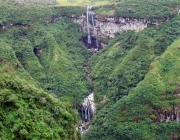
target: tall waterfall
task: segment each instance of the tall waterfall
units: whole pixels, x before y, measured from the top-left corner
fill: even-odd
[[[89,12],[90,8],[91,7],[87,6],[87,27],[88,33],[87,37],[88,41],[88,44],[91,44],[91,37],[90,33],[89,20]]]

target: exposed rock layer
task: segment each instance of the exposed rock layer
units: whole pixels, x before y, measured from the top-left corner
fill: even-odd
[[[133,30],[136,32],[138,32],[144,29],[149,25],[147,24],[154,24],[158,25],[158,23],[153,23],[150,21],[145,20],[143,19],[127,18],[119,17],[119,18],[104,16],[105,17],[97,16],[96,16],[94,20],[95,24],[95,30],[92,23],[91,25],[90,23],[89,27],[91,31],[91,35],[94,36],[96,36],[97,33],[99,37],[108,38],[112,38],[114,37],[116,33],[129,30]],[[79,16],[81,17],[75,18],[74,17],[73,21],[81,25],[81,27],[79,31],[82,32],[87,33],[87,26],[86,16],[84,15]],[[93,14],[95,13],[91,13],[89,14]]]

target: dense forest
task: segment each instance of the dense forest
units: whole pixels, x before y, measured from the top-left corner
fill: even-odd
[[[73,7],[75,3],[79,3],[80,1],[70,1],[66,4],[72,3],[72,5],[67,5],[62,7],[60,1],[28,1],[0,0],[0,111],[0,139],[5,140],[41,140],[81,140],[120,140],[176,140],[180,139],[180,98],[179,100],[180,79],[180,1],[176,0],[118,0],[112,0],[109,2],[102,0],[96,1],[87,1],[82,5]],[[82,15],[86,18],[86,7],[89,2],[97,4],[93,9],[97,15],[96,18],[115,18],[118,24],[118,18],[124,18],[148,21],[147,28],[138,32],[131,30],[124,31],[117,33],[114,38],[103,38],[99,37],[99,41],[107,45],[96,51],[87,48],[82,38],[86,37],[86,33],[79,32],[82,26],[72,21]],[[81,125],[81,108],[83,99],[93,91],[96,107],[96,113],[93,119],[88,124],[88,129],[82,135],[78,127]],[[102,6],[98,5],[105,2]]]

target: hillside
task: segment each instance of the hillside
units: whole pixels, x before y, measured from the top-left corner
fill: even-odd
[[[1,120],[0,127],[1,131],[0,136],[1,140],[12,139],[56,139],[61,140],[80,139],[80,134],[74,127],[79,123],[77,110],[72,109],[77,107],[88,92],[86,85],[85,75],[83,72],[83,65],[87,51],[83,45],[77,40],[80,38],[81,34],[77,32],[79,26],[73,23],[68,19],[62,19],[55,23],[54,24],[55,16],[60,16],[67,12],[66,10],[62,11],[65,13],[59,13],[60,10],[49,7],[29,5],[21,7],[14,5],[4,1],[0,6],[1,15],[0,36],[0,82],[0,88],[1,104],[0,111]]]
[[[180,129],[179,116],[180,118],[179,109],[180,102],[179,97],[179,63],[180,59],[179,54],[180,40],[176,40],[160,57],[156,57],[154,62],[150,64],[150,69],[143,80],[137,84],[135,88],[130,91],[128,96],[124,96],[114,104],[110,107],[106,107],[99,112],[98,117],[94,120],[90,129],[86,134],[84,138],[85,140],[89,138],[89,137],[100,140],[111,139],[115,140],[119,139],[149,139],[153,140],[176,139],[180,137],[179,133]]]
[[[74,139],[78,139],[79,136],[74,127],[74,125],[78,122],[77,117],[77,112],[73,110],[70,103],[62,102],[48,93],[38,86],[36,81],[27,73],[21,64],[16,57],[15,53],[10,45],[5,43],[1,39],[0,44],[0,53],[1,51],[0,60],[0,73],[1,71],[0,80],[0,111],[1,109],[0,116],[0,130],[1,128],[0,137],[2,140],[9,139],[59,139],[65,140]]]
[[[150,63],[154,60],[155,57],[161,55],[166,49],[178,36],[180,32],[179,29],[179,15],[171,20],[159,26],[158,28],[154,26],[148,28],[138,33],[131,31],[125,32],[116,36],[115,38],[111,40],[107,48],[100,51],[90,59],[92,70],[91,76],[94,81],[94,85],[95,91],[97,95],[96,96],[100,95],[108,94],[117,100],[121,98],[124,94],[125,95],[142,80],[147,72],[148,72]],[[115,96],[111,94],[117,94]]]
[[[131,8],[136,12],[124,12],[127,7],[135,4],[128,1],[121,4],[122,8],[116,11],[116,16],[147,19],[161,23],[157,25],[150,24],[147,28],[137,33],[132,31],[127,31],[116,35],[115,39],[105,40],[104,41],[108,42],[108,46],[89,59],[92,71],[90,76],[93,81],[93,85],[98,112],[96,118],[94,119],[90,128],[83,136],[84,140],[92,139],[97,140],[106,140],[110,139],[114,140],[121,139],[127,140],[136,139],[163,139],[179,139],[179,122],[178,115],[179,100],[177,95],[178,91],[178,78],[176,74],[178,70],[177,65],[178,57],[174,57],[178,54],[179,41],[174,41],[180,37],[180,16],[171,11],[168,7],[174,8],[178,5],[173,5],[171,0],[170,4],[157,1],[156,4],[137,1],[136,6]],[[109,8],[107,5],[107,7],[98,9],[99,14],[104,14],[105,8],[107,12]],[[146,13],[145,7],[150,7],[153,9],[152,13]],[[168,51],[172,55],[172,59],[165,55]],[[154,5],[159,5],[160,9],[155,9]],[[154,66],[154,63],[162,58],[162,60]],[[166,13],[163,13],[163,6],[166,11]],[[152,72],[154,67],[157,72]],[[154,76],[149,76],[148,81],[147,78],[149,74]],[[169,73],[165,73],[167,69]],[[157,81],[159,83],[152,83]],[[160,79],[156,79],[159,77],[160,75]],[[169,81],[170,88],[168,85]]]
[[[1,35],[1,40],[11,46],[14,51],[16,58],[21,64],[24,69],[29,73],[32,78],[36,80],[37,84],[46,91],[50,92],[62,97],[71,95],[75,98],[76,102],[72,99],[70,100],[74,102],[74,106],[83,98],[82,94],[88,93],[86,86],[85,74],[83,72],[83,65],[87,52],[84,46],[78,40],[82,36],[77,32],[79,26],[74,24],[68,19],[62,19],[55,23],[54,22],[59,16],[64,14],[68,15],[65,9],[62,13],[58,12],[61,10],[51,8],[49,13],[49,7],[42,7],[26,6],[21,9],[16,6],[9,5],[5,3],[2,7],[6,6],[6,10],[2,9],[2,13],[6,13],[9,12],[9,16],[5,14],[2,14],[2,19],[6,19],[6,21],[3,21],[1,28],[5,28]],[[13,8],[16,12],[12,11],[8,11]],[[18,18],[10,18],[16,16]],[[72,86],[74,89],[68,88]],[[17,16],[18,12],[21,15]],[[25,18],[26,16],[30,19]],[[78,95],[78,98],[75,96]]]

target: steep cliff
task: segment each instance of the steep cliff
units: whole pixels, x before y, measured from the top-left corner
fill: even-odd
[[[95,26],[93,26],[92,21],[92,19],[90,25],[91,35],[94,36],[98,35],[99,37],[106,38],[111,38],[115,37],[115,34],[121,32],[129,30],[132,30],[138,32],[146,28],[148,24],[159,24],[157,23],[152,23],[151,21],[147,21],[144,19],[127,18],[119,17],[118,18],[114,17],[102,16],[104,17],[98,16],[94,16],[95,18],[94,17]],[[79,17],[75,19],[74,18],[74,22],[78,23],[81,25],[80,32],[87,33],[87,26],[86,17],[87,16],[83,15]],[[95,13],[90,13],[90,15],[95,15]]]

